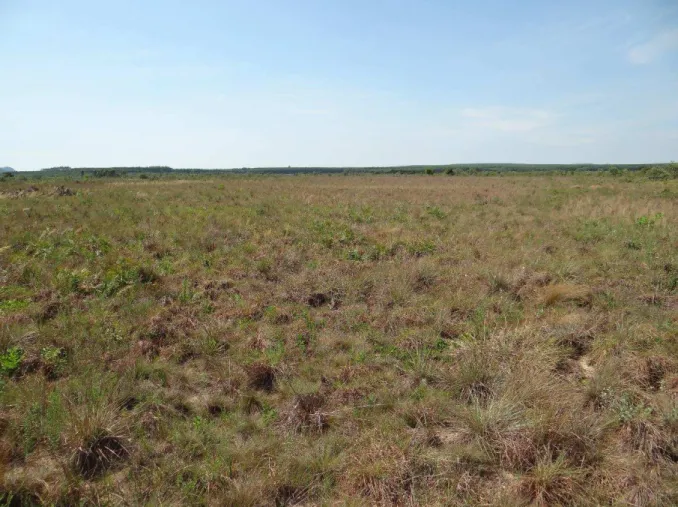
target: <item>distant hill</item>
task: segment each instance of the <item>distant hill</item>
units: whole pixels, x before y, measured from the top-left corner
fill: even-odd
[[[16,172],[15,169],[14,169],[10,167],[0,167],[0,173],[5,173]]]

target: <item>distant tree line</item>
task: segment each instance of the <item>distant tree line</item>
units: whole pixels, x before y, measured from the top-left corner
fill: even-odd
[[[76,172],[88,174],[98,173],[96,174],[110,175],[113,171],[117,174],[134,173],[163,173],[170,172],[174,169],[168,166],[133,166],[129,167],[125,166],[121,167],[101,167],[97,168],[81,167],[75,168],[68,166],[60,166],[56,167],[53,167],[41,169],[41,172]]]
[[[274,167],[222,169],[202,169],[196,168],[174,169],[168,166],[101,167],[97,168],[60,166],[42,169],[39,175],[46,177],[53,176],[77,178],[89,177],[100,178],[117,178],[137,175],[142,178],[157,177],[166,174],[182,175],[217,174],[276,174],[283,175],[326,174],[444,174],[449,176],[458,175],[488,175],[506,173],[558,173],[605,172],[613,176],[631,172],[640,172],[649,178],[658,180],[678,177],[678,164],[623,164],[619,165],[603,164],[523,164],[501,163],[479,163],[475,164],[419,165],[381,167],[370,166],[360,167]]]

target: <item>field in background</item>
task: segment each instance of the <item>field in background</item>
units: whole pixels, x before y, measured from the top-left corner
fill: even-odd
[[[178,180],[2,181],[0,189],[0,494],[6,503],[221,505],[676,505],[678,497],[678,180],[650,181],[645,178],[584,174],[572,176],[223,176]]]

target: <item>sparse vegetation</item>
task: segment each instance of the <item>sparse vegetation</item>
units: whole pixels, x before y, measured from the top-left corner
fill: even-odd
[[[260,175],[172,174],[164,167],[131,179],[113,168],[77,182],[64,178],[35,184],[17,177],[3,181],[0,196],[0,501],[7,505],[550,505],[608,505],[665,506],[678,504],[678,186],[673,165],[634,173],[622,165],[607,172],[533,176],[472,176],[469,168],[445,166],[410,175],[321,175],[290,178]]]

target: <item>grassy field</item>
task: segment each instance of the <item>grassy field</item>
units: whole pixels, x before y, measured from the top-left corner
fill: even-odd
[[[361,176],[232,177],[68,182],[5,181],[0,184],[0,493],[6,504],[199,505],[678,505],[678,182],[593,175],[533,177]]]

